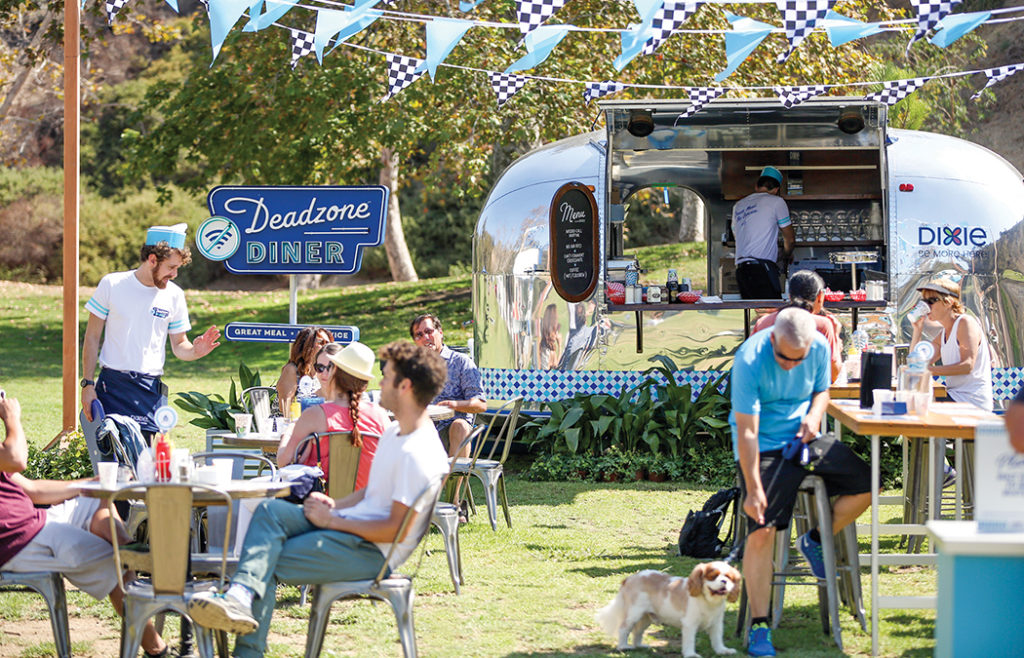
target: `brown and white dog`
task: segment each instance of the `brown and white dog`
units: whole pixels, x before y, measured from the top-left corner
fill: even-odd
[[[621,585],[619,593],[611,603],[597,613],[597,619],[609,634],[618,638],[617,649],[628,649],[627,638],[632,631],[634,648],[642,647],[641,639],[646,628],[653,622],[680,627],[682,631],[682,654],[685,658],[699,657],[695,650],[695,641],[697,630],[707,629],[713,650],[719,655],[737,653],[723,644],[723,621],[726,601],[735,602],[740,594],[741,573],[723,561],[697,564],[688,578],[674,577],[659,571],[645,570],[626,578]]]

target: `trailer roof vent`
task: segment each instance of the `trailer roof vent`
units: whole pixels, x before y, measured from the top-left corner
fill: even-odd
[[[862,112],[858,109],[853,109],[848,108],[841,110],[837,125],[838,129],[844,133],[849,134],[856,134],[865,128],[865,120]]]
[[[654,129],[654,124],[652,114],[649,110],[631,110],[629,120],[627,126],[627,131],[632,135],[636,137],[645,137],[651,134]]]

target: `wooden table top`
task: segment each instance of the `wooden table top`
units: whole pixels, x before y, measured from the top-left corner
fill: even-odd
[[[232,480],[219,489],[230,495],[232,499],[278,497],[287,496],[291,486],[289,482],[278,481],[248,480]],[[138,487],[127,497],[138,499],[145,498],[147,483],[134,482],[119,486],[114,489],[108,489],[101,486],[99,482],[87,482],[77,485],[82,495],[107,500],[123,487]],[[193,488],[194,500],[196,504],[207,504],[223,501],[205,488]]]
[[[266,452],[276,452],[281,440],[281,435],[270,435],[251,432],[243,436],[231,433],[218,436],[225,445],[244,448],[258,448]]]
[[[848,382],[840,384],[835,384],[830,387],[829,391],[831,399],[859,399],[860,389],[860,382]],[[946,388],[943,384],[933,383],[933,394],[936,399],[946,397]]]
[[[1001,418],[993,413],[982,410],[968,403],[948,402],[932,402],[928,415],[922,416],[913,413],[897,416],[874,416],[872,409],[861,409],[857,400],[833,400],[828,405],[827,414],[831,416],[856,433],[865,435],[900,436],[924,438],[974,439],[978,425],[984,422],[1002,422]]]

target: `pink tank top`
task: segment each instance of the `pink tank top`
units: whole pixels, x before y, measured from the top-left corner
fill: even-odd
[[[359,427],[363,444],[360,453],[360,458],[356,479],[355,490],[366,488],[370,467],[375,453],[379,438],[391,421],[386,411],[381,407],[364,399],[359,405]],[[326,402],[321,405],[326,417],[328,432],[349,432],[353,429],[349,406]],[[320,439],[321,465],[325,473],[325,477],[329,480],[329,439],[325,437]],[[312,449],[304,462],[308,465],[316,465],[316,452]]]

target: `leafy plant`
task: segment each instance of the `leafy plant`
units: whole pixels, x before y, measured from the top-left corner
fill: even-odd
[[[33,444],[28,444],[28,464],[23,474],[31,479],[71,480],[89,477],[93,476],[93,470],[84,438],[81,429],[77,429],[65,439],[64,444],[59,448],[44,450]]]
[[[227,402],[218,394],[205,394],[197,392],[179,392],[174,403],[183,410],[198,415],[189,423],[204,429],[227,430],[234,432],[235,428],[233,414],[246,412],[239,397],[240,392],[252,387],[262,385],[259,370],[252,370],[243,363],[239,365],[239,381],[242,389],[237,389],[234,378],[232,378]]]

